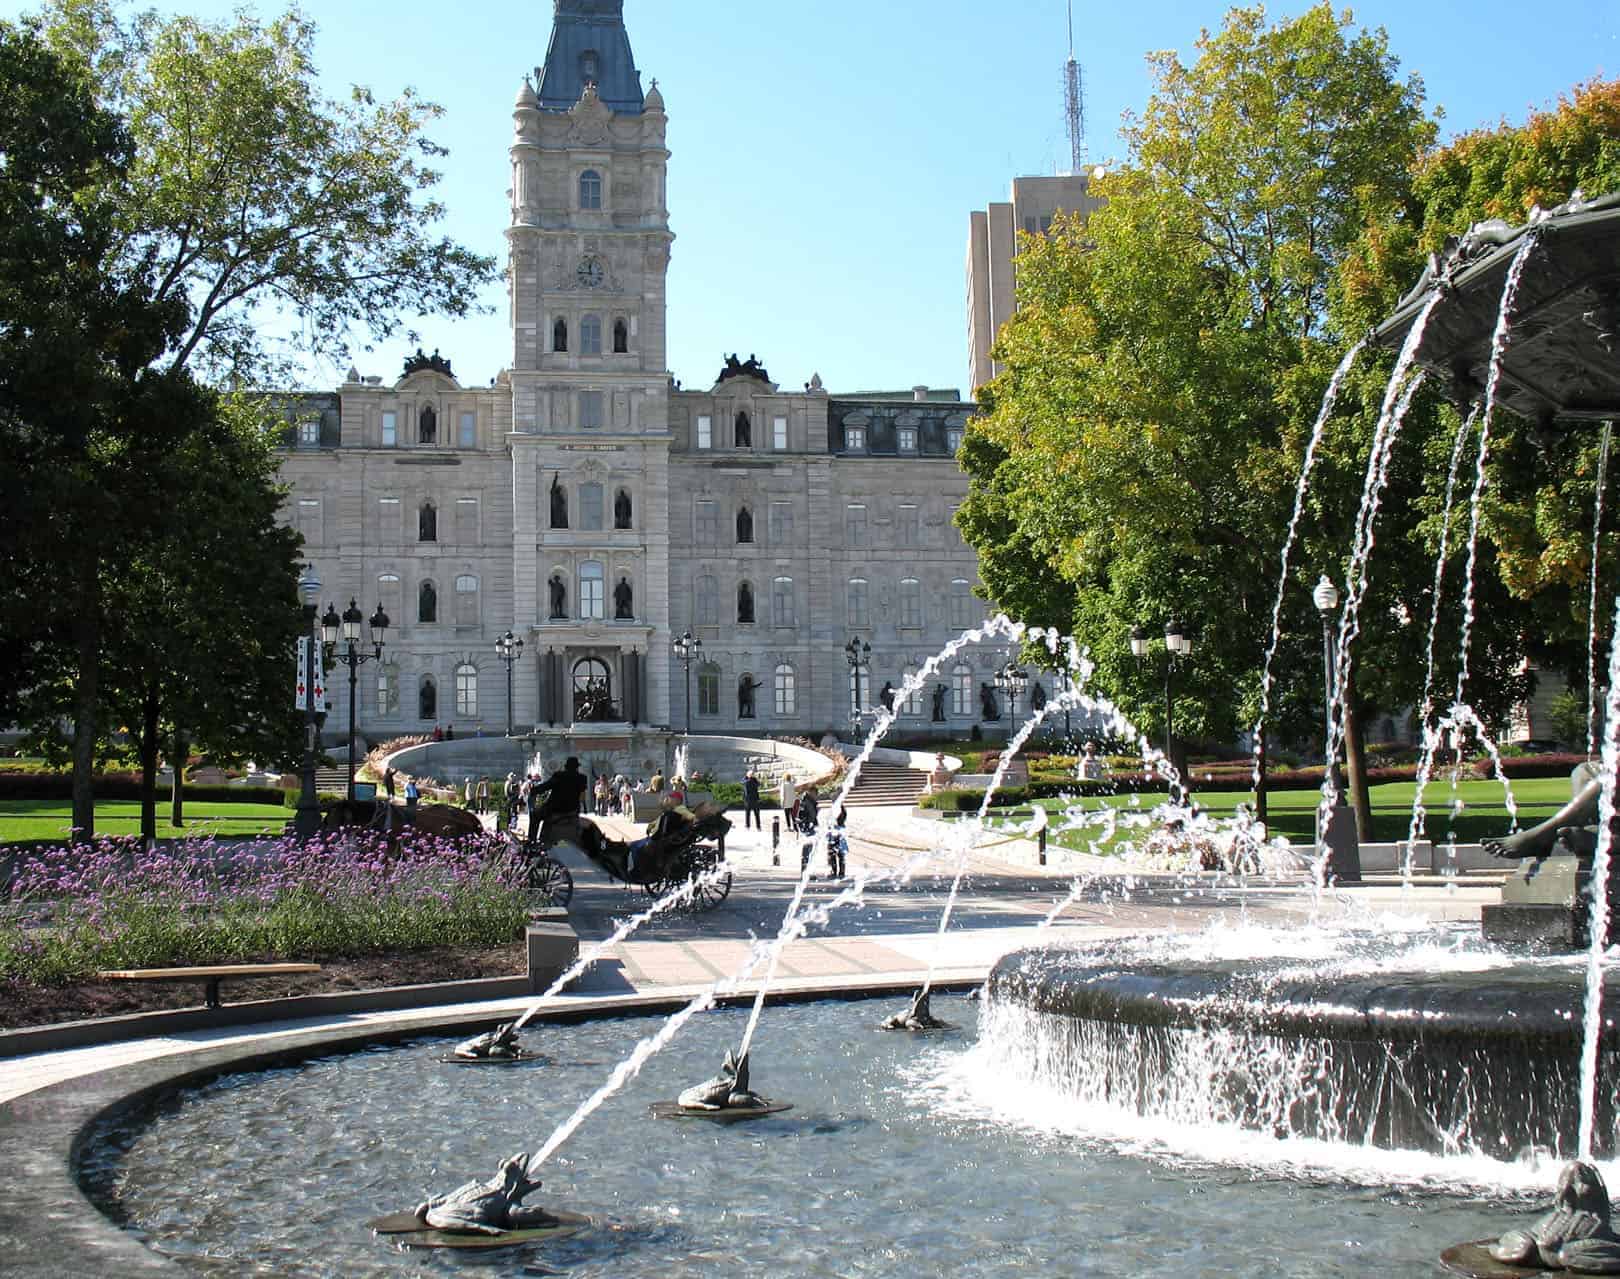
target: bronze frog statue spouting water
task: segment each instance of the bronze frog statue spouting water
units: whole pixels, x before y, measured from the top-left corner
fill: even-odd
[[[762,1107],[767,1103],[749,1089],[748,1054],[737,1055],[728,1047],[719,1075],[683,1091],[678,1096],[678,1105],[689,1109],[716,1110],[727,1108]]]
[[[531,1155],[518,1153],[503,1161],[494,1177],[484,1182],[472,1181],[446,1194],[431,1198],[414,1208],[415,1217],[437,1230],[497,1235],[516,1230],[531,1229],[554,1223],[557,1219],[540,1207],[523,1207],[521,1201],[541,1187],[541,1180],[530,1173]]]

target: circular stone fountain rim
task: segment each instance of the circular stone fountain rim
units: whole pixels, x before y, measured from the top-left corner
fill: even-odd
[[[79,1169],[90,1138],[102,1122],[157,1098],[226,1075],[300,1062],[332,1053],[355,1053],[372,1046],[454,1034],[473,1024],[486,1025],[500,1018],[496,1011],[447,1010],[443,1018],[424,1021],[414,1009],[415,1020],[374,1021],[360,1027],[349,1023],[289,1031],[263,1031],[261,1038],[218,1046],[197,1048],[64,1079],[26,1093],[0,1105],[0,1165],[15,1170],[0,1204],[0,1258],[9,1279],[59,1279],[65,1274],[182,1276],[189,1273],[174,1261],[154,1251],[95,1207],[80,1188]],[[581,999],[538,1013],[536,1023],[566,1023],[670,1013],[687,1005],[693,991]],[[850,1000],[910,995],[918,984],[914,975],[906,980],[851,981],[848,977],[771,992],[772,1004],[810,1002],[833,998]],[[935,990],[964,992],[981,986],[981,979],[936,980]],[[752,990],[719,997],[718,1007],[752,1003]]]

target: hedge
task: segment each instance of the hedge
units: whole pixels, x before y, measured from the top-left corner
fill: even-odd
[[[38,773],[0,772],[0,800],[72,800],[72,775],[65,773]],[[281,789],[264,786],[239,787],[220,784],[185,784],[182,795],[186,801],[221,803],[259,804],[280,807],[285,793]],[[94,793],[97,799],[139,800],[142,794],[139,774],[124,772],[95,775],[93,782]],[[156,790],[160,798],[169,796],[171,788],[161,784]]]

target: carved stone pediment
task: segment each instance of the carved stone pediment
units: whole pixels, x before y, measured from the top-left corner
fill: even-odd
[[[569,143],[575,146],[592,146],[607,141],[614,112],[600,101],[595,84],[587,84],[580,100],[569,113],[570,120]]]

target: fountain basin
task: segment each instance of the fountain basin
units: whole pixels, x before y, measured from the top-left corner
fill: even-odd
[[[877,1034],[873,1003],[837,1001],[769,1008],[753,1050],[755,1084],[795,1100],[795,1111],[734,1129],[654,1122],[645,1107],[680,1080],[712,1069],[715,1044],[735,1041],[747,1013],[734,1010],[700,1017],[548,1164],[538,1202],[591,1215],[597,1226],[554,1245],[508,1254],[503,1268],[619,1276],[806,1274],[949,1274],[1230,1275],[1235,1255],[1256,1272],[1335,1276],[1428,1273],[1438,1241],[1487,1234],[1504,1204],[1376,1185],[1312,1186],[1286,1176],[1161,1162],[1000,1122],[981,1108],[974,1093],[1002,1082],[973,1074],[975,1006],[940,996],[963,1033],[925,1038]],[[424,1189],[486,1173],[484,1165],[545,1134],[656,1021],[625,1018],[537,1030],[563,1067],[517,1072],[456,1072],[436,1065],[444,1044],[428,1040],[214,1080],[157,1098],[85,1143],[84,1163],[97,1194],[183,1274],[257,1267],[281,1276],[463,1273],[444,1257],[402,1253],[361,1229],[366,1218],[410,1201]]]
[[[1237,1128],[1278,1136],[1509,1161],[1531,1157],[1574,1158],[1578,1125],[1583,972],[1575,962],[1491,952],[1463,933],[1401,936],[1354,933],[1313,939],[1290,955],[1288,934],[1275,935],[1267,959],[1210,952],[1207,939],[1127,938],[1089,946],[1012,952],[993,969],[988,988],[1004,1037],[1021,1046],[1005,1053],[1007,1066],[1058,1086],[1081,1102],[1119,1109],[1164,1123]],[[1600,1070],[1597,1153],[1611,1159],[1617,1148],[1615,1091],[1620,1079],[1620,1034],[1611,1013],[1604,1021]],[[1251,932],[1243,944],[1268,953]]]

